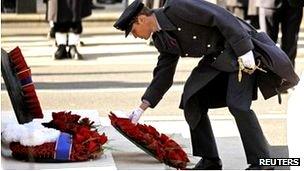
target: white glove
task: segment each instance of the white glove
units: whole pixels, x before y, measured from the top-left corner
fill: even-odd
[[[141,116],[144,112],[144,110],[140,108],[137,108],[133,110],[129,116],[129,120],[130,119],[132,123],[137,124],[137,123]]]
[[[250,51],[243,55],[238,58],[241,58],[242,61],[244,66],[247,68],[249,68],[253,69],[255,66],[255,62],[253,53],[250,49]]]

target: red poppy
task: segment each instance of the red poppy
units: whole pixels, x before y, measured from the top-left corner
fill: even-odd
[[[107,140],[107,135],[106,137],[104,132],[100,137],[99,135],[99,143],[102,145],[106,143],[108,139]]]
[[[98,144],[93,141],[90,141],[88,147],[88,151],[92,153],[92,152],[97,151],[99,147]]]
[[[74,140],[76,144],[77,143],[81,143],[85,141],[86,139],[84,136],[78,133],[74,136],[73,142]]]

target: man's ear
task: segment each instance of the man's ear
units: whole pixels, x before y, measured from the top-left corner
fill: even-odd
[[[139,15],[137,19],[138,23],[141,24],[146,22],[146,20],[147,16],[145,15]]]

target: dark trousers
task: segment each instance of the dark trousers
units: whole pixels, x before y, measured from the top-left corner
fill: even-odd
[[[81,34],[83,30],[82,23],[82,21],[78,21],[76,22],[55,22],[54,24],[54,28],[55,32],[59,32],[64,33],[72,32],[76,34]]]
[[[247,15],[248,11],[248,8],[244,7],[237,7],[231,6],[227,6],[226,9],[233,13],[236,16],[244,20],[248,20],[250,24],[256,28],[257,29],[259,29],[260,28],[259,23],[259,16],[257,15]]]
[[[271,38],[274,42],[278,42],[279,25],[281,22],[281,30],[282,34],[281,47],[284,52],[288,55],[294,67],[295,63],[295,59],[297,52],[297,47],[298,35],[303,14],[303,8],[301,7],[291,7],[288,3],[287,1],[283,1],[283,5],[279,8],[276,9],[260,8],[260,24],[261,30],[266,32]]]
[[[198,126],[193,130],[190,129],[193,152],[193,156],[200,156],[204,158],[210,158],[219,157],[215,140],[208,115],[207,114],[210,103],[220,99],[222,96],[226,98],[226,103],[229,110],[234,117],[239,131],[248,162],[250,164],[257,164],[259,158],[269,158],[269,145],[263,133],[255,113],[250,108],[253,95],[253,89],[255,82],[255,76],[251,74],[251,76],[243,74],[242,82],[240,84],[237,80],[237,73],[221,73],[197,94],[201,100],[200,104],[204,112],[203,112]],[[215,87],[217,83],[222,83],[222,87],[216,93],[209,91]],[[226,84],[223,84],[224,80]],[[215,97],[214,94],[218,94]]]

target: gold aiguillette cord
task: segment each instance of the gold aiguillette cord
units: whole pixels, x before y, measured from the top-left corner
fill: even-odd
[[[258,62],[259,63],[252,68],[247,68],[245,67],[241,58],[238,58],[239,69],[238,74],[238,81],[241,82],[242,78],[242,71],[250,75],[253,74],[255,70],[258,70],[262,72],[267,73],[267,71],[259,67],[261,63],[261,61],[259,60],[257,60]]]

